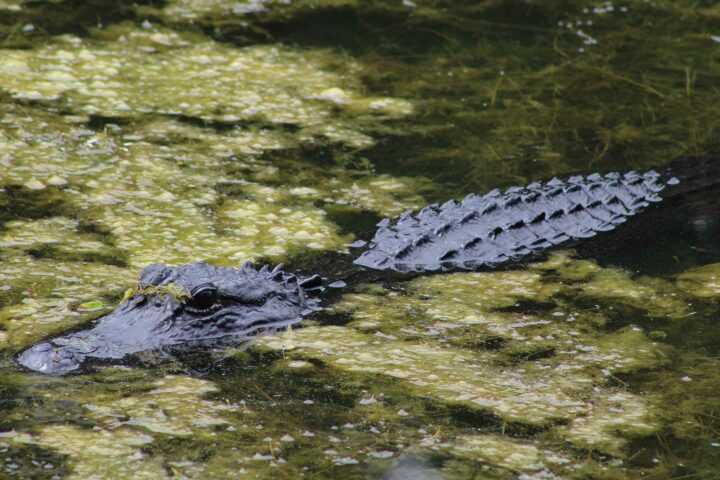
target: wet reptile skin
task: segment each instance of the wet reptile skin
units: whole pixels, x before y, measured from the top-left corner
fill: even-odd
[[[164,349],[201,342],[208,345],[222,340],[232,343],[241,343],[263,332],[280,330],[297,323],[305,316],[320,309],[319,300],[309,293],[322,282],[318,276],[302,279],[283,271],[282,265],[271,271],[266,267],[256,271],[249,262],[238,269],[213,267],[201,261],[178,267],[151,264],[142,271],[138,287],[144,291],[136,294],[98,321],[94,328],[75,332],[39,343],[21,354],[17,360],[26,367],[39,372],[53,374],[65,374],[79,369],[85,362],[95,360],[119,360],[134,353]],[[216,292],[207,304],[200,304],[190,294],[199,291]],[[171,286],[175,290],[184,292],[187,298],[179,298],[169,293],[162,293],[162,287]]]
[[[368,248],[354,263],[368,268],[404,272],[475,270],[482,267],[494,268],[509,261],[518,261],[572,241],[591,237],[599,233],[611,230],[651,204],[662,200],[658,194],[664,189],[667,183],[674,184],[677,180],[664,181],[657,172],[651,171],[642,174],[636,173],[578,176],[562,181],[554,179],[546,183],[534,183],[524,187],[511,188],[503,192],[495,190],[483,196],[471,194],[459,202],[452,200],[441,205],[431,205],[416,213],[407,211],[393,221],[386,219],[381,222]]]
[[[371,240],[351,267],[354,272],[342,277],[344,266],[334,269],[334,277],[348,280],[362,270],[405,272],[425,272],[496,268],[540,254],[555,246],[564,246],[614,229],[650,205],[669,197],[706,189],[708,184],[716,185],[718,176],[699,175],[697,181],[686,175],[680,183],[673,177],[650,171],[642,174],[635,173],[580,176],[491,192],[482,196],[470,195],[460,202],[450,201],[442,205],[431,205],[416,213],[406,212],[394,220],[383,220]],[[258,334],[282,329],[321,309],[316,293],[323,290],[321,276],[302,278],[285,272],[282,268],[256,270],[249,263],[237,269],[213,267],[201,262],[178,267],[152,265],[143,270],[139,284],[139,291],[109,314],[96,321],[92,328],[63,335],[41,342],[20,354],[18,362],[28,368],[48,374],[64,374],[80,370],[85,364],[116,362],[138,352],[159,351],[189,345],[213,346],[242,343]],[[161,288],[171,286],[176,294],[163,293]],[[718,165],[717,158],[708,158],[708,165]]]

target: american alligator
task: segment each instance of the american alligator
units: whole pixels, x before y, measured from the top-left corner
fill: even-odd
[[[394,220],[384,219],[369,242],[358,242],[362,252],[348,267],[336,268],[332,276],[347,280],[359,272],[380,271],[405,274],[505,267],[540,256],[554,247],[565,246],[614,229],[651,205],[717,184],[704,174],[675,177],[649,171],[641,174],[633,172],[576,176],[563,181],[555,179],[500,191],[494,190],[482,196],[470,195],[462,200],[428,206],[416,213],[406,212]],[[237,269],[215,267],[199,262],[177,267],[150,265],[143,270],[136,290],[111,313],[99,319],[92,328],[70,333],[39,343],[20,354],[18,362],[30,369],[49,374],[65,374],[79,369],[89,361],[117,361],[135,353],[192,345],[239,344],[258,334],[287,328],[321,309],[318,293],[324,291],[323,278],[318,275],[304,277],[285,272],[282,266],[256,270],[249,262]],[[718,165],[717,156],[696,160],[695,165]]]

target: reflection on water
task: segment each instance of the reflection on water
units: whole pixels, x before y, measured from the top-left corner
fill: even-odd
[[[114,367],[65,378],[39,376],[19,369],[12,358],[28,345],[106,314],[135,282],[139,268],[151,262],[183,263],[202,258],[218,265],[235,265],[246,259],[294,262],[323,270],[379,218],[462,195],[572,173],[653,168],[716,150],[719,8],[712,2],[663,1],[533,2],[420,0],[391,2],[344,0],[173,0],[137,3],[0,0],[0,476],[12,478],[362,478],[713,478],[720,465],[718,301],[720,286],[717,192],[711,189],[683,203],[659,208],[598,241],[515,271],[459,274],[352,286],[304,329],[262,339],[250,350],[220,349],[177,360],[150,353],[127,367]]]

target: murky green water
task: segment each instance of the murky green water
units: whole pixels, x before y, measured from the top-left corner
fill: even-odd
[[[352,286],[325,312],[301,329],[260,340],[247,351],[224,350],[182,363],[149,355],[129,367],[114,367],[62,379],[30,374],[15,366],[13,356],[32,343],[108,313],[148,262],[179,264],[202,258],[217,265],[236,265],[245,260],[301,262],[332,251],[340,253],[380,218],[436,201],[563,174],[662,167],[674,159],[718,150],[720,55],[720,8],[711,1],[539,2],[530,1],[176,0],[139,3],[0,0],[0,478],[538,478],[720,478],[720,326],[720,259],[715,216],[699,235],[679,219],[656,235],[652,246],[633,245],[586,260],[564,251],[522,270],[423,277],[405,282]]]

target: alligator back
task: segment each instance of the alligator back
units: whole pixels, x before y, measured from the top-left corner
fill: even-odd
[[[407,211],[394,220],[384,219],[366,249],[353,263],[372,269],[411,272],[466,270],[497,267],[505,263],[522,260],[542,253],[551,247],[569,244],[576,240],[592,237],[601,232],[612,230],[651,204],[662,200],[659,194],[666,186],[679,183],[675,178],[665,180],[655,170],[640,174],[632,172],[622,174],[614,173],[572,177],[565,181],[553,179],[545,183],[536,182],[524,187],[514,187],[504,191],[494,190],[483,196],[469,195],[459,202],[452,200],[440,205],[431,205],[415,213]]]

